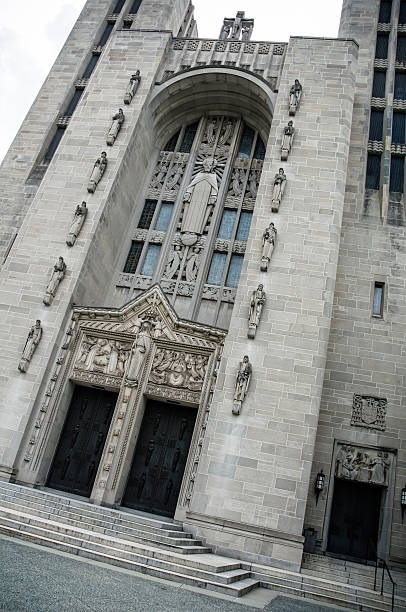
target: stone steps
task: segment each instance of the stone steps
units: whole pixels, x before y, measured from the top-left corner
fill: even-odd
[[[0,483],[0,533],[66,552],[139,572],[238,597],[242,596],[258,586],[258,580],[251,578],[249,570],[242,568],[240,561],[212,554],[210,548],[204,546],[181,531],[181,526],[174,521],[119,511],[102,507],[98,516],[99,507],[74,499],[6,483]],[[146,527],[150,528],[148,532],[141,532]],[[105,526],[111,518],[110,527]]]

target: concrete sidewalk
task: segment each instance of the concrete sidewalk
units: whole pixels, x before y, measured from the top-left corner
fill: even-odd
[[[266,589],[257,589],[242,598],[238,599],[147,576],[55,551],[50,551],[42,547],[0,536],[0,610],[10,612],[176,612],[184,611],[219,612],[239,612],[258,609],[273,612],[333,612],[341,609],[285,596]]]

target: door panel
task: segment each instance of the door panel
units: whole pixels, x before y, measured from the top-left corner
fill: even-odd
[[[74,393],[48,479],[47,486],[68,492],[89,497],[91,492],[117,399],[117,393],[77,386]]]
[[[123,505],[133,508],[166,516],[173,516],[175,511],[196,418],[196,409],[153,401],[149,401],[146,408],[131,467],[129,478],[123,500]]]
[[[328,551],[338,554],[355,558],[375,560],[378,537],[382,488],[374,485],[336,479],[334,491],[328,543]]]

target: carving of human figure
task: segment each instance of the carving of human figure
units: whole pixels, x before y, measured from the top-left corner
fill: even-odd
[[[178,186],[180,180],[183,172],[183,164],[179,160],[179,158],[176,158],[174,163],[171,169],[171,171],[166,183],[166,187],[169,189],[173,189]]]
[[[377,456],[371,461],[370,465],[370,469],[369,482],[376,484],[385,484],[385,463],[381,452],[378,452]]]
[[[281,151],[281,161],[287,161],[289,154],[291,150],[295,131],[295,129],[293,126],[293,121],[290,120],[287,126],[285,126],[282,140]]]
[[[105,171],[108,162],[107,155],[105,151],[103,151],[100,156],[96,161],[94,165],[92,173],[90,177],[87,189],[89,193],[94,193],[96,189],[97,185],[100,181]]]
[[[152,344],[151,333],[152,329],[152,325],[150,321],[144,319],[141,324],[135,340],[131,348],[131,353],[128,367],[126,375],[126,382],[131,384],[128,386],[135,386],[139,383],[139,378],[145,358],[148,354]]]
[[[77,361],[78,364],[83,365],[85,364],[88,358],[90,350],[92,346],[92,342],[89,341],[85,335],[83,339],[81,347],[81,354]]]
[[[250,173],[248,185],[249,196],[255,199],[257,195],[258,185],[260,176],[260,172],[258,170],[254,170]]]
[[[189,254],[186,265],[186,280],[189,282],[195,282],[197,277],[198,272],[199,260],[200,248],[194,248]]]
[[[175,245],[169,257],[163,274],[163,278],[167,279],[171,279],[175,276],[179,269],[181,264],[183,252],[182,254],[182,247],[178,245]]]
[[[216,118],[212,118],[208,123],[207,128],[207,141],[209,145],[213,145],[215,141],[216,135],[216,131],[217,123]]]
[[[168,376],[168,372],[174,359],[174,353],[171,351],[163,349],[158,349],[155,356],[154,360],[153,367],[150,377],[151,381],[157,384],[166,384]]]
[[[66,242],[67,246],[73,246],[79,234],[87,216],[88,211],[85,200],[79,205],[77,205]]]
[[[231,186],[231,191],[233,196],[240,196],[242,192],[243,187],[243,183],[245,176],[244,170],[236,168],[233,172]]]
[[[261,265],[260,267],[261,271],[267,271],[272,255],[275,246],[277,231],[272,221],[269,226],[265,230],[262,237],[262,248]]]
[[[152,179],[150,185],[152,187],[157,187],[159,188],[163,183],[167,173],[168,172],[169,164],[168,160],[165,158],[160,162],[159,162],[158,166],[156,169],[155,174]]]
[[[340,478],[344,475],[343,472],[343,463],[345,462],[346,454],[346,447],[340,445],[337,453],[336,462],[336,475],[339,479]]]
[[[291,87],[289,94],[289,115],[294,116],[299,105],[302,93],[302,86],[297,78],[294,83]]]
[[[251,26],[245,25],[242,29],[242,39],[243,41],[247,41],[250,40],[251,34],[252,29]]]
[[[122,109],[120,107],[118,113],[114,114],[112,118],[112,123],[109,131],[107,135],[106,140],[107,145],[113,145],[120,131],[125,119],[125,116]]]
[[[171,364],[169,373],[167,379],[168,384],[175,387],[183,387],[185,380],[185,374],[187,370],[187,365],[185,359],[185,357],[183,353],[176,352],[174,355],[174,359]]]
[[[234,40],[238,40],[240,36],[241,28],[242,25],[241,20],[244,15],[244,13],[240,11],[238,11],[236,17],[232,26],[230,38]]]
[[[233,131],[233,123],[231,119],[228,119],[225,124],[225,127],[223,126],[224,131],[223,132],[219,138],[218,144],[221,145],[228,144]]]
[[[130,104],[138,88],[141,78],[140,74],[140,70],[137,70],[136,73],[131,75],[124,97],[124,103],[128,105],[129,104]]]
[[[266,294],[263,289],[263,285],[259,284],[257,289],[252,292],[250,304],[249,315],[248,338],[255,338],[257,328],[259,324],[263,307],[265,303],[266,299]]]
[[[274,183],[272,198],[272,212],[278,212],[285,190],[286,184],[287,179],[285,174],[283,168],[280,168],[274,179]]]
[[[63,259],[63,257],[59,257],[57,263],[54,265],[52,274],[44,295],[43,299],[43,303],[48,306],[52,304],[53,299],[55,296],[60,283],[63,279],[65,275],[66,271],[66,265]]]
[[[219,37],[220,40],[224,40],[228,38],[230,34],[231,30],[231,26],[228,24],[224,23],[221,29],[221,31]]]
[[[201,170],[192,181],[185,191],[184,198],[185,206],[181,228],[181,239],[183,244],[191,246],[197,242],[198,238],[203,232],[211,211],[217,202],[218,188],[217,177],[214,171],[216,160],[211,157],[204,159]]]
[[[234,398],[234,402],[232,412],[233,414],[238,415],[240,414],[242,406],[247,394],[251,378],[252,372],[252,367],[249,361],[249,357],[245,355],[242,362],[240,362],[239,370],[237,376],[235,384]]]
[[[96,350],[94,354],[92,364],[94,370],[99,371],[106,373],[109,364],[111,353],[112,348],[108,340],[100,338],[97,342]]]
[[[27,372],[28,366],[37,347],[41,339],[42,333],[41,321],[36,319],[36,322],[31,328],[26,341],[21,357],[18,367],[18,370],[23,373]]]

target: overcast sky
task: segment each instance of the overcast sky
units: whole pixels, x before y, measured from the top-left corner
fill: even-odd
[[[0,105],[0,161],[6,152],[82,8],[86,0],[0,0],[0,64],[1,82]],[[255,20],[253,40],[287,41],[290,35],[301,35],[333,37],[337,36],[342,0],[291,0],[283,2],[275,0],[193,0],[200,37],[217,37],[224,17],[233,17],[238,10],[245,10],[246,16]]]

